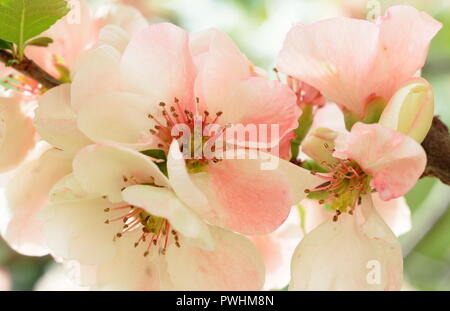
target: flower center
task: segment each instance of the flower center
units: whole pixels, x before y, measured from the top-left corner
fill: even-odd
[[[148,256],[152,248],[153,247],[157,247],[159,254],[165,255],[169,243],[175,243],[176,247],[180,247],[179,238],[178,234],[175,230],[171,229],[171,225],[167,219],[155,216],[148,213],[142,209],[131,205],[122,206],[113,208],[105,208],[105,212],[117,211],[119,210],[124,212],[124,214],[115,218],[106,220],[104,224],[109,224],[115,222],[123,222],[122,230],[117,233],[113,239],[120,238],[125,234],[134,230],[141,230],[142,232],[139,238],[133,245],[137,247],[142,243],[147,243],[146,251],[144,252],[144,256]],[[170,235],[172,235],[174,239],[169,239]]]
[[[312,174],[325,180],[324,183],[313,189],[306,189],[305,192],[308,193],[308,198],[314,199],[318,200],[319,204],[325,204],[326,207],[336,212],[336,214],[332,219],[337,222],[338,216],[342,213],[347,212],[352,215],[355,208],[361,201],[361,195],[370,193],[371,189],[370,184],[370,176],[365,173],[355,161],[338,159],[338,163],[333,165],[326,165],[330,173],[324,174],[320,174],[316,172],[311,172]]]
[[[207,147],[212,152],[216,151],[214,143],[217,138],[224,134],[227,127],[218,125],[217,122],[223,113],[219,111],[213,117],[207,109],[202,112],[194,112],[181,108],[179,100],[175,97],[173,105],[170,106],[163,102],[159,103],[162,118],[149,113],[147,117],[155,122],[155,126],[148,131],[157,138],[158,142],[157,147],[168,153],[171,142],[176,138],[180,143],[180,148],[186,160],[188,169],[192,172],[201,171],[205,165],[212,161],[216,163],[220,160],[212,156],[208,156],[205,151]],[[197,97],[196,102],[198,107],[199,100]],[[209,127],[214,125],[215,128]]]

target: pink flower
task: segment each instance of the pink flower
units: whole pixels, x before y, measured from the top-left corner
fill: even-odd
[[[78,129],[83,135],[94,142],[118,145],[141,151],[148,149],[159,149],[168,154],[174,138],[172,132],[176,125],[185,125],[192,131],[194,118],[202,116],[201,130],[210,124],[220,125],[226,134],[235,129],[239,134],[239,128],[225,128],[229,124],[253,125],[279,125],[279,137],[270,136],[267,140],[259,137],[245,136],[233,142],[240,148],[244,146],[275,145],[296,126],[300,112],[295,102],[295,94],[285,85],[256,75],[252,65],[227,36],[215,29],[190,35],[175,25],[164,23],[150,26],[133,36],[129,42],[109,39],[119,38],[119,31],[110,28],[112,35],[104,40],[102,45],[92,50],[80,65],[74,77],[70,92],[54,91],[56,101],[70,103]],[[320,180],[290,163],[260,152],[257,158],[212,160],[205,158],[185,160],[181,158],[173,161],[167,170],[176,195],[210,223],[245,234],[265,234],[275,230],[287,218],[291,205],[299,202],[305,195],[303,190],[306,184],[317,184]],[[280,162],[276,170],[261,170],[261,165],[268,160]],[[38,117],[46,121],[41,127],[48,127],[54,117],[49,113],[40,113]],[[52,130],[54,137],[46,136],[49,142],[55,141],[60,131]],[[70,138],[75,133],[74,122],[70,121]],[[46,107],[50,94],[40,105]]]
[[[292,264],[290,289],[325,290],[385,290],[400,289],[402,281],[402,264],[401,249],[392,231],[399,235],[409,230],[411,225],[409,210],[402,197],[417,181],[425,168],[426,156],[421,146],[411,138],[379,124],[370,124],[356,123],[348,133],[344,128],[343,115],[335,105],[328,104],[317,112],[312,131],[305,140],[302,147],[304,152],[317,160],[328,173],[315,174],[322,177],[324,184],[311,190],[310,199],[302,201],[302,205],[305,209],[305,227],[307,234],[295,251]],[[327,258],[334,253],[332,264],[327,264],[319,258]],[[319,246],[318,241],[322,239],[325,243]],[[374,188],[378,193],[370,194]]]
[[[64,84],[41,95],[38,87],[34,81],[23,80],[31,85],[36,92],[25,89],[30,94],[22,95],[15,94],[11,97],[0,99],[0,114],[2,118],[0,129],[2,144],[0,150],[0,171],[9,170],[22,162],[30,152],[29,158],[14,172],[6,190],[7,207],[2,220],[2,234],[11,247],[22,254],[40,256],[49,252],[42,235],[42,222],[36,215],[48,202],[48,192],[58,180],[69,173],[71,161],[77,150],[92,142],[78,129],[70,100],[70,84]],[[106,23],[117,32],[124,32],[126,36],[147,25],[145,19],[134,9],[123,7],[119,10],[114,5],[102,13],[102,19],[92,19],[85,2],[76,2],[81,4],[80,24],[67,17],[55,24],[46,34],[56,41],[48,48],[35,48],[39,53],[34,54],[34,47],[30,51],[30,56],[42,66],[53,73],[55,69],[54,56],[63,57],[70,69],[76,68],[75,63],[84,57],[85,50],[92,46],[97,35],[99,40],[113,40],[106,31],[99,34],[98,24]],[[35,141],[35,127],[41,137],[60,150],[39,147],[32,151]],[[39,98],[40,102],[34,118],[34,128],[28,113]]]
[[[310,232],[306,236],[298,246],[292,258],[290,290],[400,290],[402,284],[403,264],[400,244],[392,232],[382,220],[375,209],[369,195],[363,195],[362,203],[353,215],[346,214],[342,215],[336,220],[330,218]]]
[[[65,176],[50,191],[51,203],[41,211],[45,241],[53,254],[65,261],[75,261],[80,264],[81,278],[86,278],[86,267],[94,288],[114,290],[151,290],[168,289],[191,290],[256,290],[262,287],[264,280],[264,264],[255,246],[245,237],[208,224],[177,196],[172,187],[171,180],[166,178],[150,158],[132,149],[107,145],[91,145],[82,149],[76,156],[73,163],[73,173]]]
[[[386,104],[397,89],[409,79],[424,65],[430,41],[441,27],[441,24],[425,13],[408,6],[394,6],[387,10],[386,15],[378,19],[375,24],[368,21],[339,17],[321,21],[308,25],[299,24],[293,27],[288,34],[278,59],[278,68],[283,72],[309,84],[321,91],[326,97],[335,102],[345,111],[350,111],[359,119],[363,119],[366,114],[367,104],[377,98],[381,98]]]
[[[336,139],[334,156],[343,159],[351,159],[357,162],[365,173],[372,176],[370,183],[378,192],[380,196],[383,200],[388,200],[400,197],[409,191],[415,184],[424,171],[426,163],[426,154],[422,147],[415,141],[411,138],[400,133],[377,124],[366,125],[361,123],[356,123],[349,134],[343,133]]]

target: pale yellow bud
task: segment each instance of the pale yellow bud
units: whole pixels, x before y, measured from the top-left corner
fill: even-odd
[[[393,96],[383,111],[380,118],[379,123],[387,127],[394,129],[411,137],[421,144],[431,127],[434,111],[434,97],[431,85],[424,78],[413,78],[399,89]]]

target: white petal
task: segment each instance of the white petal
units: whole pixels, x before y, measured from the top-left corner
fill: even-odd
[[[74,174],[86,192],[98,194],[99,196],[106,195],[111,202],[120,202],[122,199],[121,193],[122,189],[130,185],[155,182],[159,186],[168,186],[167,179],[149,157],[130,149],[105,145],[90,145],[79,152],[73,162]]]
[[[48,193],[51,188],[57,181],[70,172],[71,168],[71,159],[62,151],[51,149],[42,154],[40,157],[27,163],[20,167],[14,176],[10,181],[6,190],[6,195],[8,202],[8,208],[12,217],[9,222],[3,237],[10,245],[15,250],[26,255],[37,256],[44,255],[48,253],[44,237],[42,235],[42,221],[37,217],[39,212],[48,202]]]
[[[393,233],[377,214],[369,196],[364,196],[362,205],[357,207],[355,216],[345,214],[341,215],[336,223],[330,219],[306,235],[295,251],[292,261],[290,290],[399,290],[402,284],[403,270],[403,264],[400,244]]]
[[[123,223],[120,221],[105,223],[105,219],[113,219],[122,215],[127,211],[111,211],[106,214],[105,209],[121,206],[119,203],[115,205],[104,199],[92,199],[90,200],[83,200],[54,203],[44,208],[41,213],[44,224],[43,231],[48,246],[54,254],[65,259],[77,260],[85,264],[98,264],[107,261],[115,255],[116,247],[113,240],[116,234],[122,230]]]
[[[119,51],[111,46],[103,45],[91,51],[81,60],[72,80],[71,105],[76,113],[85,104],[86,100],[99,94],[111,92],[117,90],[119,86],[118,76],[118,68],[121,56]]]
[[[70,152],[74,152],[91,142],[78,128],[75,114],[70,105],[70,96],[71,84],[64,84],[46,92],[40,99],[39,106],[35,112],[34,124],[41,137],[55,147]]]
[[[179,147],[177,140],[173,140],[171,144],[168,156],[167,168],[170,182],[172,187],[180,199],[184,201],[189,206],[195,209],[204,210],[208,210],[208,201],[204,194],[195,186],[188,173],[185,161]]]
[[[161,268],[158,264],[158,257],[144,257],[143,254],[145,251],[142,245],[135,249],[134,244],[139,238],[139,233],[133,231],[121,238],[117,243],[117,251],[115,256],[109,261],[98,266],[96,279],[98,289],[103,290],[160,290],[160,278],[159,274]]]
[[[86,99],[83,105],[79,110],[78,115],[78,126],[83,133],[94,141],[100,143],[113,143],[131,147],[140,150],[150,149],[154,136],[148,131],[154,124],[147,118],[148,114],[152,112],[148,101],[144,98],[135,94],[119,92],[111,92]]]
[[[166,254],[168,266],[168,270],[174,285],[179,290],[260,290],[264,282],[264,263],[257,249],[246,237],[215,227],[210,227],[210,231],[213,237],[215,247],[214,251],[209,251],[198,248],[182,241],[180,249],[173,245],[170,246]]]

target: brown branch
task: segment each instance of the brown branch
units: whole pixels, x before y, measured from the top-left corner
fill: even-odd
[[[3,63],[7,64],[9,63],[11,67],[23,74],[29,77],[38,82],[48,89],[55,87],[62,83],[49,74],[39,66],[33,61],[25,57],[21,62],[14,62],[14,56],[9,52],[5,50],[0,50],[0,59]]]
[[[450,185],[450,134],[446,125],[435,115],[431,128],[422,144],[422,145],[426,152],[427,156],[427,165],[423,176],[429,176],[439,178],[444,184]]]

